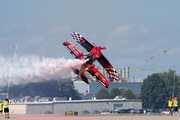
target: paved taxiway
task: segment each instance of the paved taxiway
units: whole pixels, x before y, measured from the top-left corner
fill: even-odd
[[[34,116],[10,116],[11,118],[9,119],[18,120],[170,120],[168,119],[179,120],[180,118],[180,116],[175,116],[159,115],[86,115],[80,116],[82,115],[76,116],[64,116],[52,115],[44,116],[46,115],[40,116],[42,115],[38,115]]]

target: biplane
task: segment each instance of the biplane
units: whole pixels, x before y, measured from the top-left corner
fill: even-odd
[[[73,32],[70,35],[87,51],[90,53],[86,55],[83,54],[83,52],[79,52],[79,51],[74,45],[69,42],[65,41],[63,44],[67,49],[74,57],[76,59],[86,60],[86,62],[79,68],[81,69],[76,68],[72,68],[73,72],[78,75],[76,76],[81,78],[85,83],[89,84],[88,78],[86,77],[85,72],[86,71],[90,73],[93,77],[105,87],[107,88],[109,87],[109,83],[105,76],[99,71],[98,70],[93,63],[97,60],[107,72],[111,77],[114,81],[118,82],[119,78],[119,76],[117,72],[107,59],[104,56],[101,52],[101,50],[104,50],[108,48],[106,47],[97,46],[93,43],[91,43],[87,40],[81,35],[79,33]]]

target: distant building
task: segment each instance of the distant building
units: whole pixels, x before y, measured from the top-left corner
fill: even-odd
[[[88,90],[88,94],[85,96],[82,94],[81,96],[82,100],[85,100],[93,98],[101,88],[106,88],[103,86],[98,82],[90,82],[89,85],[84,84],[86,83],[81,82],[77,82],[77,84],[75,81],[74,86],[75,84],[75,89],[76,89],[81,93],[87,90]],[[136,96],[137,98],[141,92],[141,85],[144,83],[140,82],[117,82],[119,83],[113,82],[109,82],[109,88],[107,89],[110,93],[112,89],[116,87],[120,89],[123,92],[128,89],[131,89],[132,91]],[[84,89],[82,92],[82,88],[84,87]]]

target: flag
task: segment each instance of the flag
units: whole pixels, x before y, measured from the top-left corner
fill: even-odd
[[[88,94],[88,90],[87,89],[84,93],[83,91],[83,95],[86,96]]]

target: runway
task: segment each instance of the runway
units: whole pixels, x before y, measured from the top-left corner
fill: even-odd
[[[81,115],[73,116],[57,115],[25,115],[23,116],[10,116],[10,119],[17,120],[121,120],[119,119],[124,120],[162,120],[160,119],[167,120],[171,119],[175,120],[179,120],[180,118],[180,116],[174,115],[176,116],[160,115]]]

